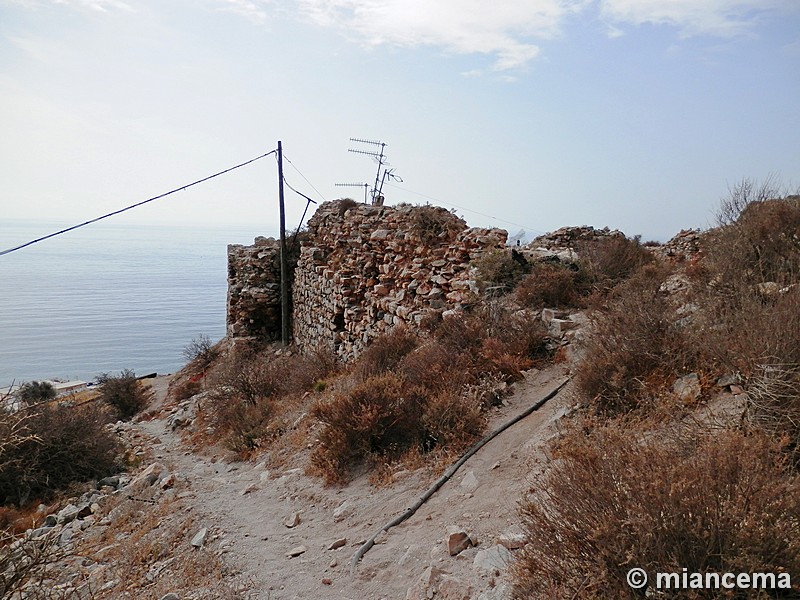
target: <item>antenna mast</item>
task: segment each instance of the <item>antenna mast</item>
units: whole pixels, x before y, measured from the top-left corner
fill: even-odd
[[[393,174],[393,169],[385,169],[382,176],[381,171],[388,162],[384,153],[385,147],[388,145],[380,141],[357,138],[350,138],[351,142],[372,146],[375,148],[370,150],[362,149],[349,149],[348,152],[369,156],[376,160],[378,164],[375,181],[372,191],[372,205],[382,205],[384,199],[382,195],[382,190],[383,184],[387,177],[403,181],[399,177]],[[354,185],[352,184],[340,184],[343,186]],[[365,184],[356,184],[360,186]]]

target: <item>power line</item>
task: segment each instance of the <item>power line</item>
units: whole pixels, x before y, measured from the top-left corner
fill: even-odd
[[[391,187],[431,200],[438,203],[444,204],[485,217],[511,225],[525,229],[533,233],[542,234],[547,233],[540,230],[521,224],[498,218],[494,216],[448,202],[443,201],[437,198],[402,187],[391,183],[386,183]]]
[[[317,201],[316,201],[304,194],[300,192],[293,187],[286,181],[285,176],[284,178],[284,184],[291,190],[300,196],[307,200],[308,203],[318,204]]]
[[[148,199],[90,220],[35,239],[15,247],[0,251],[0,256],[2,256],[45,240],[80,228],[119,214],[173,194],[179,191],[183,191],[189,188],[250,164],[256,161],[276,153],[277,149],[269,152],[201,179]]]
[[[323,200],[323,202],[327,200],[323,194],[311,183],[286,155],[284,152],[283,158],[287,160],[289,163],[297,172]]]
[[[296,244],[297,236],[301,228],[309,207],[312,203],[316,205],[318,203],[314,200],[302,193],[297,190],[288,183],[284,177],[283,181],[286,186],[291,190],[300,196],[306,199],[306,205],[296,230],[295,231],[292,241],[293,246]]]

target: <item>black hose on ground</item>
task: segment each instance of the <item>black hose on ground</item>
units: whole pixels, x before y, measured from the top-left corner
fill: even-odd
[[[380,534],[401,523],[410,517],[448,481],[466,461],[485,445],[501,433],[539,409],[547,402],[557,395],[571,379],[570,376],[548,394],[521,413],[495,430],[485,436],[475,444],[434,483],[412,506],[379,529],[376,533],[361,546],[354,556],[351,562],[351,575],[355,573],[358,564],[363,557],[374,545],[377,538]]]

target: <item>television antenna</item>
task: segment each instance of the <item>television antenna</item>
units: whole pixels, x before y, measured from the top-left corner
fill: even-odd
[[[335,186],[338,187],[364,187],[364,203],[367,204],[367,197],[368,193],[369,185],[368,183],[336,183]]]
[[[403,181],[400,177],[394,174],[394,169],[388,169],[384,166],[389,164],[384,152],[386,144],[380,141],[357,138],[350,138],[351,142],[365,145],[369,149],[356,148],[347,150],[352,153],[369,156],[377,162],[377,169],[374,186],[371,191],[373,205],[382,205],[384,200],[382,193],[383,185],[387,178],[391,180]],[[340,184],[343,186],[348,186],[353,184]],[[365,186],[365,202],[367,190]],[[365,184],[356,184],[360,186]]]

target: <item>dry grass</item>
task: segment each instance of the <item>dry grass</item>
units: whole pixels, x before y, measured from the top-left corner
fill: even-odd
[[[642,597],[628,586],[624,577],[630,568],[644,568],[653,579],[655,572],[755,572],[800,573],[800,477],[789,473],[779,445],[762,435],[746,435],[733,431],[666,438],[630,430],[630,422],[625,429],[616,424],[595,430],[589,435],[574,432],[561,445],[557,461],[535,482],[529,498],[521,507],[528,543],[514,567],[514,598],[589,598],[598,599]],[[730,598],[728,590],[685,590],[680,598]],[[797,581],[793,591],[768,597],[796,598],[800,592]]]

